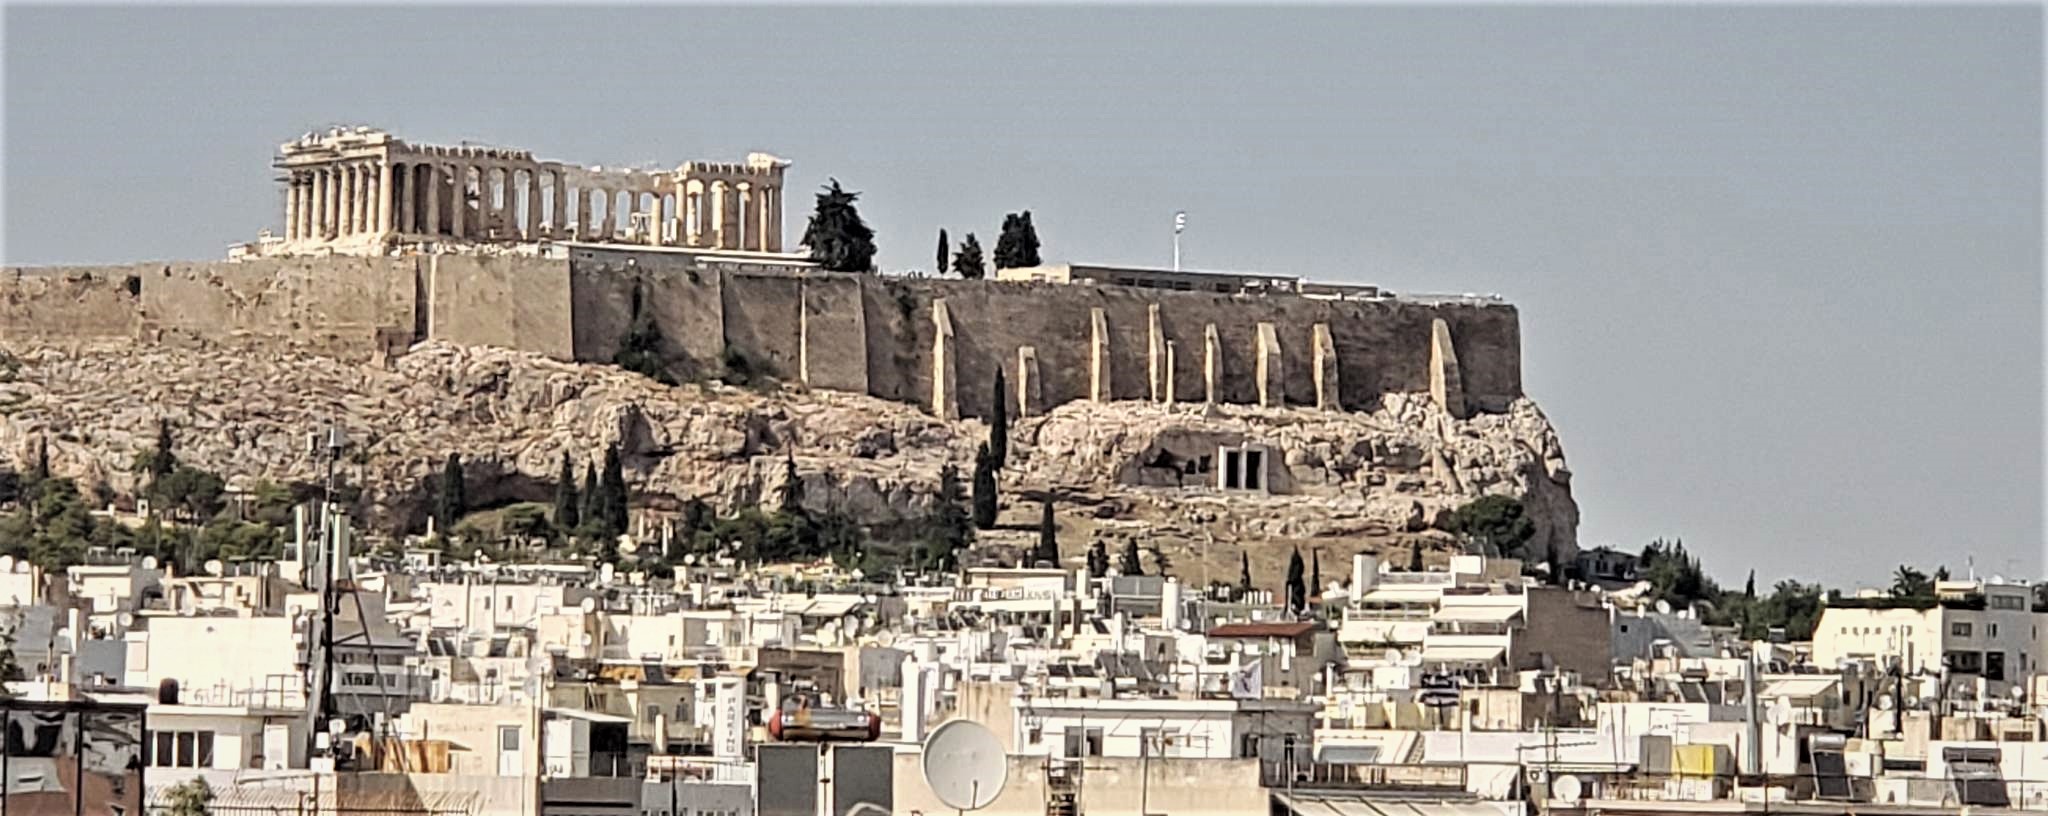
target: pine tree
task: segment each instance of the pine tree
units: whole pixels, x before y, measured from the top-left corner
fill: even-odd
[[[624,480],[620,448],[615,442],[607,448],[602,475],[604,494],[604,519],[609,538],[615,538],[628,530],[628,490]]]
[[[976,527],[983,530],[992,529],[996,522],[999,507],[994,459],[989,444],[983,443],[977,451],[972,478],[972,496],[973,520]]]
[[[465,474],[459,453],[450,453],[445,461],[439,484],[439,494],[436,512],[436,520],[443,535],[448,535],[467,512]]]
[[[1121,575],[1128,576],[1140,576],[1144,575],[1140,552],[1135,539],[1127,539],[1119,559],[1118,570]]]
[[[1039,537],[1033,560],[1037,562],[1049,562],[1057,567],[1060,563],[1059,552],[1056,535],[1056,523],[1052,506],[1049,500],[1042,503],[1042,511],[1039,529]]]
[[[815,209],[800,243],[809,248],[811,260],[826,270],[841,272],[872,272],[874,268],[873,258],[876,253],[873,230],[860,218],[855,202],[860,194],[843,190],[836,179],[829,179],[829,184],[816,197]]]
[[[1040,250],[1041,245],[1029,210],[1024,210],[1020,216],[1019,233],[1016,262],[1017,267],[1034,267],[1042,265]]]
[[[1007,455],[1009,447],[1009,424],[1007,415],[1006,382],[1003,370],[999,365],[996,370],[989,420],[989,434],[988,443],[994,468],[999,470],[1007,466]]]
[[[1241,552],[1241,572],[1237,588],[1239,599],[1247,598],[1255,589],[1250,569],[1248,552]]]
[[[1292,553],[1288,567],[1286,579],[1286,596],[1287,608],[1290,614],[1300,614],[1306,607],[1306,588],[1304,582],[1304,564],[1298,549]]]
[[[951,245],[947,231],[943,228],[939,229],[935,265],[932,273],[936,277],[944,274],[948,267],[948,263],[951,250]]]
[[[952,271],[963,279],[980,280],[986,276],[982,249],[974,233],[969,233],[961,243],[960,247],[953,260]]]
[[[561,457],[557,481],[554,507],[555,515],[554,521],[557,529],[565,532],[574,530],[579,523],[580,499],[574,471],[568,454],[565,450]]]

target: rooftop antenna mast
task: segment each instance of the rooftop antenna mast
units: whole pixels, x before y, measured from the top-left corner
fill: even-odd
[[[340,537],[344,534],[337,522],[333,503],[336,484],[335,470],[341,452],[347,445],[346,435],[339,425],[331,423],[323,430],[309,436],[309,454],[324,458],[324,473],[319,524],[320,550],[310,577],[317,582],[320,599],[317,636],[308,640],[319,652],[307,661],[312,674],[308,737],[313,743],[311,756],[318,753],[320,735],[327,732],[327,724],[336,710],[332,692],[334,672],[333,634],[334,614],[337,608],[336,581],[345,566]],[[329,734],[329,740],[339,735]]]

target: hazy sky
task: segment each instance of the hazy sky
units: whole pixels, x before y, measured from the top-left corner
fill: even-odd
[[[860,192],[886,268],[929,267],[938,227],[992,241],[1005,211],[1030,207],[1050,259],[1167,265],[1172,212],[1188,210],[1188,266],[1287,273],[1415,291],[1500,292],[1521,306],[1526,386],[1560,429],[1583,513],[1581,543],[1638,547],[1655,536],[1682,537],[1719,576],[1877,581],[1901,560],[2037,575],[2042,554],[2042,17],[2038,8],[1761,7],[833,8],[43,8],[5,10],[5,253],[9,264],[210,258],[282,217],[268,162],[278,143],[329,124],[374,124],[415,140],[519,145],[551,158],[606,165],[732,159],[763,149],[793,159],[788,237],[800,235],[809,190],[833,175]]]

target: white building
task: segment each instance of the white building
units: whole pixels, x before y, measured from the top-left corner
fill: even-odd
[[[1945,667],[1953,680],[1983,680],[1988,693],[2001,694],[2030,674],[2041,671],[2048,652],[2044,647],[2042,623],[2048,616],[2032,610],[2032,588],[2026,584],[1970,581],[1939,581],[1934,602],[1871,596],[1829,604],[1813,632],[1813,660],[1818,666],[1833,667],[1845,659],[1883,660],[1896,656],[1907,674],[1939,674]]]

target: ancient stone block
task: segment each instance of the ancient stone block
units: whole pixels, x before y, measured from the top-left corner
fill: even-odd
[[[1431,325],[1429,383],[1432,400],[1439,409],[1454,417],[1462,419],[1468,416],[1463,383],[1452,335],[1447,322],[1441,318],[1434,318]]]
[[[1217,388],[1222,376],[1222,367],[1220,333],[1215,323],[1210,323],[1205,326],[1204,337],[1204,373],[1205,403],[1212,405],[1217,403]]]
[[[1043,387],[1040,375],[1037,352],[1034,346],[1019,346],[1018,351],[1016,382],[1019,418],[1038,415],[1044,410]]]
[[[1110,339],[1104,310],[1099,307],[1091,308],[1090,385],[1090,401],[1105,402],[1112,400],[1111,385]]]
[[[1285,390],[1283,358],[1276,327],[1271,323],[1262,322],[1258,324],[1256,340],[1255,380],[1258,393],[1259,406],[1267,408],[1283,407]]]
[[[1148,306],[1148,344],[1147,349],[1148,371],[1148,384],[1150,399],[1155,402],[1167,401],[1165,383],[1169,376],[1165,368],[1165,345],[1159,305],[1155,303]]]
[[[945,299],[941,298],[932,301],[932,318],[934,325],[932,396],[932,414],[942,419],[952,420],[959,418],[955,349],[953,345],[954,330]]]
[[[1313,376],[1318,410],[1341,410],[1338,386],[1338,361],[1333,340],[1328,323],[1316,323],[1313,329],[1313,347],[1312,354]]]

